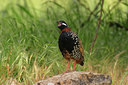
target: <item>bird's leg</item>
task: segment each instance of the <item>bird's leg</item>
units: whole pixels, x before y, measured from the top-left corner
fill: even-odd
[[[75,59],[74,62],[73,71],[75,71],[75,67],[76,61]]]
[[[66,67],[66,72],[70,71],[69,70],[70,65],[70,61],[68,61],[67,68]]]

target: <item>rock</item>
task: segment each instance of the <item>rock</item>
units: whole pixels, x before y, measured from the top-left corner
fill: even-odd
[[[111,85],[112,81],[111,77],[107,75],[94,73],[88,72],[78,71],[80,72],[76,71],[74,71],[72,72],[66,73],[54,76],[45,80],[38,81],[35,85]]]

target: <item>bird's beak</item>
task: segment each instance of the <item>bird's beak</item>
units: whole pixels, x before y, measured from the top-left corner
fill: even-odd
[[[62,24],[58,21],[56,21],[58,24],[57,28],[59,28],[61,25]]]
[[[59,23],[59,21],[56,21],[56,23]]]

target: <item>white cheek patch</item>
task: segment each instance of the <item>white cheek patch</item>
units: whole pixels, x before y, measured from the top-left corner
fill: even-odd
[[[64,23],[61,24],[66,26],[68,26]]]

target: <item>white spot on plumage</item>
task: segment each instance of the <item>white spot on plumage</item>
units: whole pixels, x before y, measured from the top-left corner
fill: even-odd
[[[65,23],[62,23],[62,25],[67,26]]]

